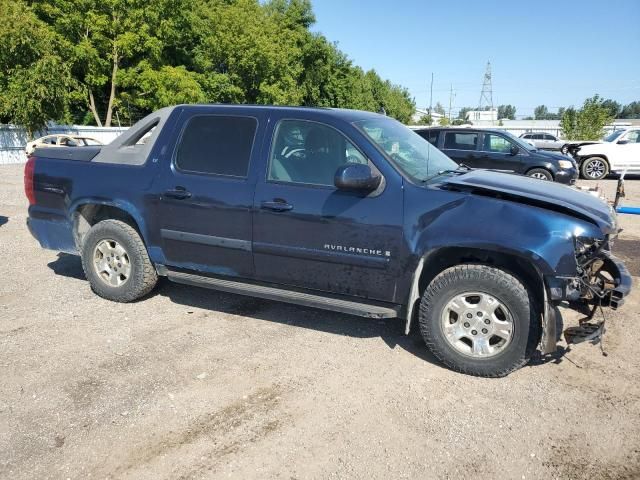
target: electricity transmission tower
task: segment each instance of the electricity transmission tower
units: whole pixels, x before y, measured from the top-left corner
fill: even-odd
[[[492,84],[492,80],[491,65],[489,61],[487,63],[486,70],[484,76],[483,85],[478,106],[478,110],[482,110],[484,107],[488,106],[492,111],[493,109]]]

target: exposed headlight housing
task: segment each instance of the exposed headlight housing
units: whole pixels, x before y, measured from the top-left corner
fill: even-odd
[[[559,160],[558,163],[560,167],[560,168],[567,169],[571,168],[575,165],[569,160]]]

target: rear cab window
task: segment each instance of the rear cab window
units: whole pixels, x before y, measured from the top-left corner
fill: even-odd
[[[258,122],[254,117],[214,115],[197,115],[190,119],[184,129],[175,154],[175,165],[181,172],[216,175],[244,178],[248,175],[250,159]]]

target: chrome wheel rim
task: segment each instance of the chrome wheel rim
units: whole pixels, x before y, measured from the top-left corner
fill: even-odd
[[[530,175],[533,178],[544,180],[548,180],[547,176],[544,174],[540,172],[536,172]]]
[[[585,171],[588,177],[595,179],[601,178],[604,174],[606,170],[604,163],[600,160],[590,160],[585,167]]]
[[[513,317],[503,302],[493,296],[483,292],[464,292],[453,297],[447,302],[441,316],[441,324],[446,341],[457,351],[464,355],[475,358],[488,358],[500,354],[510,343],[513,337],[514,328]]]
[[[98,277],[106,284],[112,287],[119,287],[127,282],[131,274],[131,265],[129,256],[126,250],[117,242],[111,239],[106,239],[99,241],[94,250],[93,257],[93,263],[94,269]]]

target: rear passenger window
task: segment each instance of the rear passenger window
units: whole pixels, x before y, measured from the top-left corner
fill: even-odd
[[[444,149],[472,150],[476,150],[478,139],[478,133],[454,132],[446,132],[445,136]]]
[[[176,155],[176,166],[183,171],[241,177],[247,176],[250,157],[257,125],[256,119],[248,117],[202,115],[190,119],[183,133]]]

